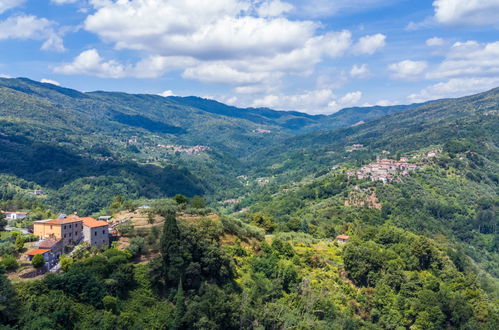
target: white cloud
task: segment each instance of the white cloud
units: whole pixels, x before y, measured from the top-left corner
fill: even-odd
[[[258,7],[257,12],[260,17],[276,17],[288,12],[292,11],[294,8],[294,6],[288,3],[280,1],[281,0],[274,0],[270,1],[266,1],[264,2]]]
[[[60,33],[55,31],[55,23],[44,18],[40,18],[30,15],[21,15],[19,16],[12,16],[0,22],[0,40],[5,39],[19,39],[44,40],[41,49],[46,50],[64,51],[63,41]]]
[[[359,54],[367,54],[371,55],[386,45],[386,36],[378,33],[379,34],[365,36],[359,39],[359,41],[355,44],[353,49],[354,53]]]
[[[76,74],[91,75],[99,77],[114,78],[120,78],[125,77],[127,68],[115,60],[105,61],[100,55],[96,49],[90,49],[79,54],[71,63],[67,63],[59,66],[54,69],[55,72],[63,74]]]
[[[348,93],[339,99],[330,89],[322,89],[318,90],[306,91],[300,94],[289,95],[283,94],[271,94],[255,100],[252,105],[254,107],[266,107],[284,110],[298,110],[313,114],[323,113],[326,114],[333,113],[343,108],[354,106],[360,101],[362,94],[360,91],[352,92]]]
[[[0,78],[13,78],[11,76],[4,74],[0,73]]]
[[[443,46],[445,43],[444,39],[436,37],[434,37],[426,40],[426,45],[430,47],[434,47]]]
[[[447,81],[438,83],[422,89],[419,93],[409,95],[408,100],[412,102],[422,102],[430,100],[453,97],[458,97],[467,94],[472,94],[485,91],[497,87],[499,84],[499,77],[473,77],[471,78],[454,78]]]
[[[58,86],[60,86],[60,83],[54,80],[44,78],[40,80],[40,82],[45,83],[52,84]]]
[[[354,78],[367,78],[370,76],[370,72],[369,68],[367,64],[363,64],[359,66],[357,65],[353,65],[350,71],[350,76]]]
[[[434,70],[426,75],[428,79],[436,79],[465,76],[487,76],[499,74],[499,41],[483,44],[473,41],[457,42],[451,47],[444,61]]]
[[[172,90],[166,90],[158,94],[159,95],[164,97],[175,96],[175,95]]]
[[[24,3],[27,0],[0,0],[0,14],[12,8],[14,8]]]
[[[436,21],[443,24],[456,25],[488,25],[490,24],[498,26],[499,20],[499,0],[437,0],[432,4],[435,8],[435,17]]]
[[[388,69],[393,72],[392,76],[393,78],[406,79],[414,79],[419,75],[427,68],[428,64],[424,61],[419,61],[405,60],[397,63],[389,64]]]
[[[326,59],[343,56],[353,45],[350,31],[330,31],[326,33],[319,32],[320,24],[309,20],[287,19],[284,15],[298,6],[296,2],[277,0],[212,0],[172,0],[168,1],[152,0],[122,1],[90,0],[95,12],[88,16],[84,24],[85,29],[96,34],[104,41],[113,44],[116,49],[127,49],[138,50],[147,55],[142,61],[125,69],[125,75],[147,78],[160,76],[171,70],[183,70],[182,77],[205,82],[232,85],[238,93],[247,93],[251,90],[268,91],[277,86],[286,75],[296,75],[305,76],[313,74],[316,65]],[[355,53],[371,54],[384,45],[385,35],[379,34],[360,38]]]

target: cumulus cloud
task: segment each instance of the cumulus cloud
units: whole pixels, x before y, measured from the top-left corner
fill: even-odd
[[[419,75],[427,68],[428,64],[424,61],[419,61],[406,60],[391,64],[387,67],[392,73],[392,78],[405,79],[413,79]]]
[[[59,66],[54,69],[55,72],[63,74],[76,74],[91,75],[99,77],[114,78],[121,78],[126,76],[126,67],[114,60],[105,61],[100,55],[96,49],[91,49],[83,52],[76,57],[73,62],[64,64]]]
[[[382,34],[377,34],[373,35],[370,35],[362,37],[359,40],[354,46],[354,53],[359,54],[367,54],[371,55],[386,45],[386,36]]]
[[[283,16],[298,6],[296,2],[277,0],[252,1],[248,0],[172,0],[168,1],[154,0],[120,1],[90,0],[95,11],[85,19],[84,28],[88,31],[96,34],[104,41],[113,45],[117,49],[128,49],[140,51],[147,56],[137,64],[124,68],[124,74],[139,77],[158,77],[171,70],[182,70],[184,78],[213,83],[233,85],[235,92],[246,93],[251,90],[270,90],[269,86],[279,85],[279,79],[291,74],[305,76],[312,74],[317,64],[328,58],[341,57],[352,48],[352,37],[350,31],[330,31],[326,33],[319,33],[320,24],[309,20],[289,19]],[[356,54],[371,54],[384,45],[386,36],[380,34],[362,37],[356,45]]]
[[[426,75],[428,79],[438,79],[465,76],[486,76],[499,74],[499,41],[495,42],[482,44],[475,41],[469,41],[465,42],[458,42],[453,45],[443,62],[434,70]]]
[[[41,48],[43,50],[47,50],[64,51],[63,41],[60,33],[55,30],[56,22],[30,15],[20,15],[18,16],[12,16],[0,22],[0,40],[5,39],[23,39],[40,40],[44,41]]]
[[[426,45],[430,47],[434,47],[443,46],[445,43],[444,39],[436,37],[434,37],[426,40]]]
[[[300,94],[294,94],[290,95],[284,94],[271,94],[255,100],[252,105],[254,107],[267,107],[284,110],[296,110],[303,111],[308,113],[317,114],[321,113],[326,114],[333,113],[343,108],[356,105],[362,97],[362,93],[360,91],[350,92],[339,98],[329,89],[306,91]]]
[[[435,20],[440,23],[451,25],[488,25],[490,24],[498,26],[499,18],[499,0],[437,0],[432,4],[435,8]]]
[[[0,78],[13,78],[11,76],[4,74],[0,73]]]
[[[423,89],[417,93],[409,95],[408,100],[412,102],[422,102],[430,100],[453,97],[458,97],[467,94],[473,94],[497,87],[499,84],[499,77],[474,77],[470,78],[454,78],[447,81],[434,84]]]
[[[369,68],[367,64],[363,64],[359,66],[357,65],[353,65],[350,71],[350,76],[354,78],[366,78],[370,76],[370,72]]]
[[[271,1],[266,1],[264,2],[258,7],[257,12],[259,16],[264,17],[276,17],[288,12],[292,11],[294,8],[294,6],[288,3],[280,1],[281,0],[273,0]]]
[[[12,8],[14,8],[24,3],[27,0],[0,0],[0,14]]]
[[[172,90],[166,90],[158,94],[159,95],[164,97],[175,96],[175,95]]]
[[[54,80],[44,78],[40,80],[40,82],[45,83],[52,84],[58,86],[60,86],[60,83]]]

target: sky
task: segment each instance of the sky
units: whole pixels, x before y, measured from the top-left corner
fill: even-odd
[[[345,107],[380,105],[407,104],[441,98],[464,96],[499,87],[499,0],[286,0],[0,0],[0,77],[23,77],[85,91],[99,90],[186,96],[193,95],[209,98],[240,107],[268,107],[281,110],[296,110],[314,114],[331,114]]]

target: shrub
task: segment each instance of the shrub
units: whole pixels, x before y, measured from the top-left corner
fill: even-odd
[[[4,255],[2,260],[1,263],[6,270],[8,271],[12,271],[16,270],[19,266],[17,261],[15,257],[12,255]]]
[[[44,266],[45,262],[45,260],[41,254],[38,254],[34,256],[32,260],[32,266],[36,268],[40,268]]]

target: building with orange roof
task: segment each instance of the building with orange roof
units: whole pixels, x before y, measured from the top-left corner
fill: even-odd
[[[80,242],[83,236],[82,234],[83,228],[83,221],[79,217],[75,216],[67,216],[63,218],[45,220],[35,221],[33,227],[33,231],[34,235],[38,236],[42,239],[50,237],[54,237],[63,240],[63,246],[77,244]]]
[[[345,235],[341,234],[343,235],[338,235],[336,238],[339,243],[345,243],[351,238],[347,235]]]
[[[109,246],[109,224],[105,221],[97,220],[91,217],[84,217],[80,218],[83,222],[83,233],[84,241],[89,243],[91,247],[92,246],[100,247],[101,246]]]

